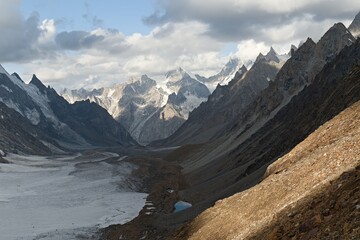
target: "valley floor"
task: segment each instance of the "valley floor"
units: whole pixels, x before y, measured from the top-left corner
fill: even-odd
[[[99,229],[114,224],[124,223],[136,217],[144,205],[147,194],[137,192],[141,187],[141,181],[131,175],[138,167],[124,159],[127,157],[108,152],[86,152],[82,154],[67,156],[44,157],[38,156],[24,156],[9,154],[4,159],[11,163],[0,163],[0,213],[1,217],[0,232],[1,239],[13,240],[42,239],[99,239],[97,233]]]

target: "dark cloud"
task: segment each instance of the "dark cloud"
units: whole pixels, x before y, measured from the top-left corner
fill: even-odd
[[[346,0],[341,4],[335,1],[306,1],[298,7],[291,7],[292,1],[284,2],[282,6],[271,8],[270,2],[257,1],[245,3],[233,1],[224,1],[220,4],[216,3],[219,9],[207,7],[216,1],[205,1],[202,3],[192,0],[185,0],[181,1],[171,0],[158,0],[159,4],[163,9],[157,10],[152,14],[144,18],[143,22],[148,25],[162,25],[169,22],[182,22],[192,20],[198,21],[208,25],[209,29],[207,33],[210,36],[221,41],[238,41],[242,39],[254,39],[258,41],[269,41],[268,35],[262,31],[274,27],[280,27],[294,23],[306,17],[311,16],[314,23],[330,19],[334,21],[349,20],[353,18],[360,9],[356,0]],[[306,32],[296,33],[299,36],[307,36]],[[267,3],[270,8],[262,6]],[[276,3],[271,2],[274,7]]]
[[[84,48],[90,48],[97,43],[101,42],[104,38],[104,36],[95,35],[85,31],[72,31],[70,32],[62,32],[57,35],[55,39],[56,44],[61,48],[63,49],[70,50],[78,50]]]
[[[39,20],[39,13],[33,13],[28,19],[24,21],[18,16],[14,15],[11,23],[0,24],[1,33],[2,37],[0,39],[0,61],[4,62],[25,61],[31,59],[37,58],[41,53],[36,47],[36,43],[42,31],[38,28]]]

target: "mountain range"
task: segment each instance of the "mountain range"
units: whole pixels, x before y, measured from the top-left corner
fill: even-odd
[[[3,135],[0,144],[0,148],[7,152],[15,151],[26,153],[42,153],[61,152],[65,148],[80,148],[92,145],[107,146],[111,145],[136,146],[137,142],[131,138],[130,134],[126,131],[124,127],[112,118],[105,109],[89,101],[80,101],[70,105],[65,99],[58,95],[54,89],[44,86],[40,80],[34,75],[29,84],[25,84],[17,73],[10,75],[1,65],[0,70],[0,97],[2,116],[1,127],[5,130],[0,133]]]
[[[221,71],[217,74],[208,78],[203,77],[199,75],[193,75],[180,68],[167,72],[161,81],[156,81],[144,75],[139,78],[132,78],[128,81],[124,83],[118,84],[105,88],[89,90],[81,89],[75,90],[63,89],[60,94],[70,103],[87,99],[98,104],[104,108],[120,123],[126,128],[135,140],[144,145],[148,144],[153,141],[159,140],[168,137],[178,129],[188,118],[190,112],[204,102],[217,85],[226,85],[235,75],[241,67],[242,62],[239,59],[231,58]]]
[[[335,181],[345,182],[337,178],[351,168],[341,156],[347,154],[352,166],[360,167],[360,163],[356,153],[359,147],[357,141],[359,126],[355,123],[343,132],[328,129],[346,128],[345,122],[358,122],[358,101],[360,101],[360,40],[356,38],[360,15],[358,14],[348,30],[342,23],[336,23],[316,42],[309,38],[297,48],[291,47],[289,59],[279,57],[273,49],[266,55],[259,55],[250,69],[241,68],[228,85],[216,87],[208,99],[191,112],[187,121],[169,137],[152,143],[152,146],[162,147],[181,146],[166,156],[165,160],[180,165],[184,176],[176,193],[176,199],[191,203],[191,207],[180,212],[159,214],[149,228],[141,227],[135,219],[132,225],[118,226],[118,231],[111,229],[112,239],[118,237],[117,233],[129,233],[129,239],[143,236],[144,232],[153,232],[148,239],[156,239],[159,235],[172,239],[251,239],[255,236],[267,236],[271,239],[282,239],[275,236],[285,236],[291,232],[300,239],[316,234],[319,228],[312,220],[298,217],[300,223],[299,227],[286,225],[281,219],[271,220],[281,213],[284,216],[291,216],[293,206],[314,196],[310,194],[318,185],[322,195],[327,195],[327,186]],[[343,217],[337,229],[344,229],[346,224],[355,228],[346,231],[328,233],[351,239],[360,238],[360,233],[354,230],[359,222]],[[327,224],[322,231],[336,224],[334,218],[332,221],[325,217],[333,214],[331,210],[322,209],[318,210],[331,212],[317,217],[315,212],[313,217]],[[288,232],[279,228],[273,233],[268,224],[281,224]],[[341,206],[335,211],[355,211],[353,206]],[[267,199],[273,199],[272,206],[265,215]],[[273,180],[279,178],[281,191],[277,192]],[[139,235],[131,233],[131,226],[141,230]],[[347,178],[349,182],[360,181],[355,172],[352,179]],[[357,189],[356,184],[346,186],[351,191]],[[323,172],[328,172],[333,177],[331,182]],[[338,147],[336,143],[346,145],[346,150]],[[306,138],[315,131],[315,137]],[[337,167],[336,171],[331,169],[334,163]],[[164,195],[165,201],[170,201]],[[351,132],[345,136],[345,132]]]
[[[46,155],[100,148],[141,149],[141,155],[132,156],[126,161],[133,161],[140,166],[132,174],[142,177],[144,188],[149,194],[145,205],[138,217],[123,225],[114,225],[104,230],[102,239],[330,239],[360,239],[358,189],[360,162],[359,158],[360,46],[360,12],[348,28],[342,23],[336,23],[316,42],[309,38],[297,47],[291,46],[288,54],[280,55],[272,47],[266,55],[260,53],[251,65],[245,64],[238,59],[231,59],[219,73],[208,78],[191,74],[180,68],[167,72],[161,81],[156,81],[146,75],[109,87],[91,90],[63,90],[60,95],[51,87],[47,87],[34,75],[29,84],[24,83],[18,74],[10,74],[0,66],[0,155],[11,153]],[[178,211],[176,207],[179,202],[186,206]],[[343,211],[352,215],[342,216]],[[147,148],[140,146],[148,144]]]

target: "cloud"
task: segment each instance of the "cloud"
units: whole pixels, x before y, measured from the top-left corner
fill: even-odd
[[[57,35],[55,39],[56,44],[62,48],[68,50],[79,50],[83,48],[90,48],[94,45],[104,40],[104,36],[88,33],[90,32],[82,31],[73,31],[69,32],[62,32]]]
[[[156,10],[153,14],[144,18],[144,23],[156,26],[171,22],[198,21],[208,25],[209,28],[208,35],[221,41],[237,41],[254,38],[257,41],[268,41],[271,37],[266,34],[266,29],[271,28],[283,28],[287,26],[292,25],[304,18],[311,19],[308,26],[312,23],[320,23],[329,20],[333,22],[348,20],[354,16],[360,10],[358,4],[358,0],[343,0],[340,5],[337,1],[319,0],[307,0],[299,1],[277,0],[270,1],[256,0],[224,0],[220,1],[216,0],[201,1],[193,0],[157,0],[158,4],[161,8]],[[303,29],[298,29],[294,26],[295,35],[307,36]]]
[[[269,51],[270,47],[271,46],[267,45],[263,42],[256,42],[252,39],[248,40],[246,40],[240,41],[238,45],[237,46],[237,52],[233,55],[235,56],[246,62],[250,60],[254,60],[259,54],[260,53],[265,54]]]
[[[91,26],[91,30],[80,29],[58,32],[59,24],[73,25],[65,19],[43,19],[36,13],[25,19],[19,10],[20,0],[2,0],[0,4],[0,27],[2,35],[0,39],[0,62],[21,63],[22,75],[27,80],[34,73],[47,84],[59,89],[65,86],[69,88],[90,88],[108,86],[112,84],[126,81],[129,77],[147,74],[157,80],[163,79],[163,73],[180,66],[189,71],[207,76],[218,72],[229,58],[236,56],[245,62],[254,59],[261,52],[265,54],[272,45],[279,52],[288,52],[291,44],[297,44],[309,36],[316,40],[331,26],[339,20],[348,25],[358,9],[357,2],[353,0],[344,0],[339,4],[331,0],[307,0],[299,1],[277,0],[272,1],[254,0],[210,0],[206,1],[192,0],[157,0],[159,7],[149,16],[145,17],[143,21],[154,28],[149,32],[126,35],[117,29],[107,29],[100,18],[92,14],[90,5],[85,1],[85,13],[83,17]],[[229,45],[238,47],[226,51],[231,53],[224,56],[224,49]]]
[[[39,55],[38,51],[33,47],[33,46],[37,39],[40,35],[40,30],[36,27],[39,20],[39,16],[35,13],[27,19],[23,20],[21,15],[18,9],[20,1],[14,1],[6,0],[1,2],[0,7],[0,26],[2,38],[1,36],[0,41],[0,61],[20,61]]]

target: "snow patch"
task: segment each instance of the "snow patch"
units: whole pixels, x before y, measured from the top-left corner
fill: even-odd
[[[75,239],[75,235],[80,233],[85,235],[93,233],[99,229],[114,224],[121,224],[127,222],[136,217],[144,205],[147,194],[132,192],[126,186],[128,175],[136,167],[126,162],[118,162],[114,164],[107,163],[99,160],[107,157],[116,156],[115,154],[108,154],[90,159],[77,158],[80,155],[55,157],[23,156],[10,154],[5,158],[13,164],[0,164],[0,181],[2,185],[0,189],[0,214],[7,217],[2,219],[0,226],[0,232],[1,238],[9,240],[26,239],[69,239]]]
[[[27,108],[25,111],[25,115],[33,125],[38,125],[40,122],[40,115],[36,109],[31,109],[31,110]]]
[[[4,99],[0,97],[0,101],[4,103],[7,107],[12,109],[16,111],[22,115],[23,117],[24,115],[20,109],[18,104],[13,102],[12,99]]]
[[[0,87],[4,88],[6,90],[11,93],[13,92],[11,89],[6,86],[2,84],[1,86],[0,84]]]

